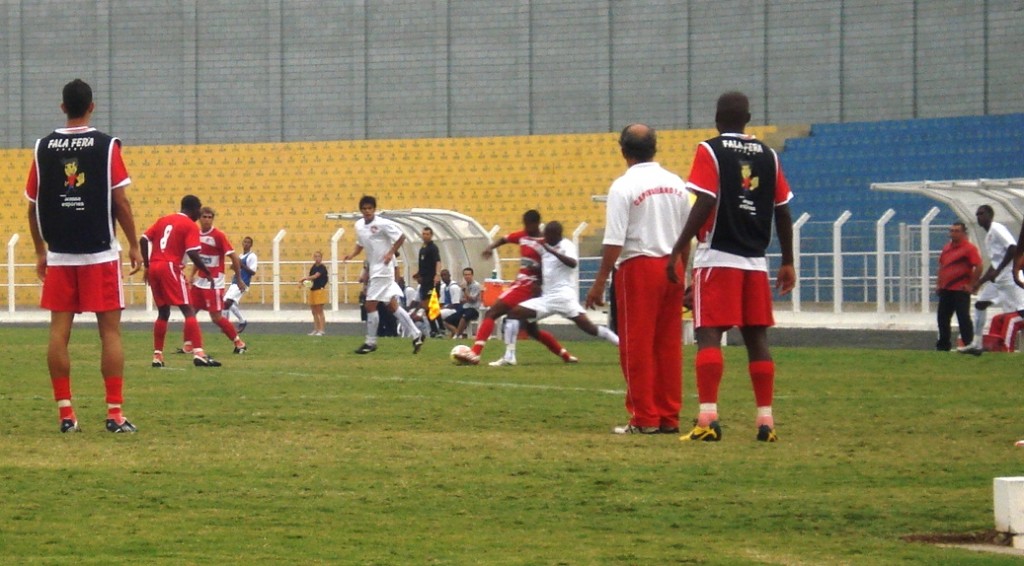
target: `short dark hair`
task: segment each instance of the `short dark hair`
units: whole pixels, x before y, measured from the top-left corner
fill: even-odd
[[[966,232],[966,225],[965,223],[960,221],[952,222],[952,226],[957,227]]]
[[[84,117],[88,111],[93,99],[93,95],[92,90],[89,84],[78,78],[77,78],[63,86],[62,96],[62,100],[66,114],[69,119],[75,119]]]
[[[986,204],[983,204],[978,207],[977,211],[984,211],[988,214],[994,216],[994,210],[990,205]]]
[[[640,124],[630,124],[621,131],[619,140],[619,144],[625,157],[636,160],[640,162],[647,162],[652,160],[656,153],[656,133],[654,129]]]
[[[715,120],[718,125],[732,131],[742,131],[746,125],[750,121],[749,104],[749,99],[744,93],[737,91],[731,91],[721,94],[717,101]]]
[[[539,224],[541,220],[541,214],[536,210],[532,209],[524,212],[522,219],[524,223],[531,224]]]
[[[359,206],[360,210],[364,205],[370,205],[376,209],[377,207],[377,202],[374,196],[364,195],[359,202]]]
[[[467,272],[466,271],[470,272],[470,274],[474,274],[475,273],[472,267],[466,267],[463,269],[463,273]]]
[[[198,196],[192,195],[187,195],[181,199],[181,211],[199,211],[202,207],[201,201]]]

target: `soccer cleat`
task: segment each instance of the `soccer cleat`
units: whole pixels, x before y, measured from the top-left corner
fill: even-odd
[[[713,421],[706,427],[702,427],[696,424],[693,430],[689,433],[680,437],[680,441],[695,441],[716,442],[721,440],[722,432],[718,421]]]
[[[975,356],[981,356],[983,352],[982,348],[972,345],[967,345],[956,348],[956,352],[963,354],[967,354]]]
[[[773,428],[768,425],[759,425],[756,439],[757,441],[766,442],[777,442],[778,438]]]
[[[157,368],[161,368],[165,367],[164,359],[161,353],[154,353],[152,363],[152,367]]]
[[[137,432],[136,427],[125,418],[119,425],[114,419],[106,419],[106,430],[112,433],[133,433]]]
[[[566,355],[562,356],[564,363],[570,364],[574,364],[579,362],[579,358],[567,352]]]
[[[241,346],[235,346],[233,352],[235,354],[245,354],[247,351],[247,345],[243,343]]]
[[[307,334],[307,336],[316,336],[320,335],[319,332],[319,331],[314,330]]]
[[[488,364],[489,366],[494,367],[516,366],[518,362],[514,359],[508,359],[503,357],[503,358],[497,360]]]
[[[414,355],[419,353],[421,349],[424,342],[424,337],[421,332],[417,337],[412,340],[413,352]]]
[[[77,432],[81,432],[81,429],[79,428],[77,420],[71,419],[62,419],[60,425],[60,433]]]
[[[194,365],[198,367],[221,367],[222,365],[220,362],[208,356],[204,355],[205,356],[194,356],[193,361]]]
[[[674,426],[676,427],[665,425],[661,425],[658,429],[658,434],[679,434],[680,430],[678,426]]]
[[[637,426],[630,424],[622,426],[613,427],[613,434],[623,435],[632,434],[658,434],[660,431],[659,427],[649,427]]]
[[[247,326],[247,321],[242,321],[238,324],[237,328],[237,332],[240,333],[244,332]]]
[[[480,361],[480,357],[471,350],[467,352],[462,352],[454,353],[453,355],[457,360],[463,364],[468,365],[478,365]]]
[[[357,354],[367,354],[373,352],[377,350],[377,346],[365,343],[359,347],[355,352]]]

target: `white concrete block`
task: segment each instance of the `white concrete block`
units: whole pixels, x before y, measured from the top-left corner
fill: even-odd
[[[1024,535],[1024,477],[1003,477],[994,479],[993,489],[994,497],[994,510],[996,530],[1013,535]],[[1024,547],[1024,536],[1014,536],[1014,546],[1018,548]],[[1020,538],[1021,546],[1017,545]]]

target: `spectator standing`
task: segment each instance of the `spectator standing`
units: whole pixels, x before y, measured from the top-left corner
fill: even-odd
[[[982,261],[978,248],[969,241],[965,223],[955,221],[950,228],[950,240],[943,248],[940,255],[936,291],[938,298],[937,320],[938,330],[937,351],[947,351],[951,350],[951,320],[954,313],[957,317],[961,341],[965,346],[974,342],[974,332],[970,309],[971,291],[981,272]]]
[[[326,287],[329,281],[329,276],[327,268],[322,262],[322,252],[318,250],[313,253],[313,264],[308,271],[308,275],[299,280],[299,284],[309,284],[309,291],[307,301],[310,306],[313,319],[313,329],[308,336],[324,336],[326,322],[324,308],[328,298]]]
[[[655,129],[643,124],[632,124],[622,130],[619,140],[620,150],[628,168],[609,188],[601,263],[593,285],[587,294],[585,306],[590,309],[604,304],[605,283],[615,267],[614,286],[617,315],[616,329],[620,339],[620,364],[627,386],[625,405],[630,417],[628,424],[612,429],[615,434],[678,433],[682,398],[682,303],[684,288],[681,282],[668,281],[665,275],[673,245],[691,209],[683,180],[654,161],[657,145]]]
[[[122,158],[120,140],[89,126],[95,106],[91,87],[79,78],[63,86],[61,109],[66,116],[65,125],[37,141],[25,191],[28,201],[28,220],[36,256],[36,272],[43,284],[40,306],[50,311],[50,320],[47,362],[62,433],[81,431],[72,404],[69,343],[76,312],[95,312],[101,347],[100,371],[104,381],[107,409],[106,430],[115,433],[131,433],[137,430],[123,415],[124,355],[120,331],[121,313],[125,305],[121,278],[120,245],[116,237],[115,221],[120,226],[129,242],[129,260],[134,274],[142,263],[132,209],[126,192],[131,180]]]
[[[727,92],[718,98],[715,120],[720,136],[702,142],[698,147],[686,187],[697,197],[683,230],[673,249],[668,275],[671,280],[678,278],[677,264],[685,265],[689,255],[691,239],[698,238],[693,265],[694,322],[698,351],[696,357],[697,390],[700,407],[696,427],[680,439],[686,441],[718,441],[722,439],[717,410],[719,388],[724,368],[721,346],[722,334],[732,327],[739,327],[748,353],[748,370],[754,392],[757,414],[755,423],[757,441],[773,442],[777,441],[772,410],[775,370],[768,343],[767,328],[774,325],[772,296],[765,253],[771,239],[773,224],[779,240],[782,256],[776,286],[782,295],[789,293],[795,285],[796,277],[793,265],[792,222],[788,204],[792,195],[774,150],[743,131],[750,119],[748,98],[740,92]]]

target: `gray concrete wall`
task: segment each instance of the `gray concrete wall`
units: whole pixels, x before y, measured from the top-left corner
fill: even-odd
[[[664,129],[710,127],[716,95],[727,89],[742,89],[752,96],[754,123],[788,124],[1024,112],[1023,71],[1024,10],[1019,0],[786,0],[722,0],[715,2],[652,0],[363,0],[326,2],[295,0],[79,0],[0,0],[0,147],[24,147],[61,122],[59,91],[64,82],[79,76],[94,85],[98,108],[94,123],[137,145],[507,135],[615,131],[630,121],[644,120]]]

